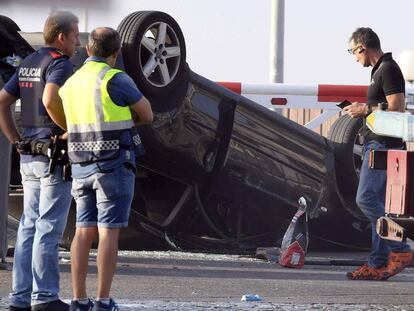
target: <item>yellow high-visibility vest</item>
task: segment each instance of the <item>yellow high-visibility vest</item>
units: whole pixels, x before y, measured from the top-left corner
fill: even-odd
[[[59,94],[62,99],[67,124],[68,138],[68,151],[69,157],[72,163],[81,163],[105,160],[116,158],[119,153],[120,143],[119,139],[121,131],[130,130],[134,125],[129,107],[122,107],[115,104],[112,100],[107,90],[108,81],[115,75],[123,71],[112,68],[104,62],[88,61],[76,72],[72,75],[60,89]]]

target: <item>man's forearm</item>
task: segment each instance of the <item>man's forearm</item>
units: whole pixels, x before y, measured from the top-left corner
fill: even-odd
[[[3,88],[0,92],[0,128],[9,141],[9,142],[13,143],[21,138],[17,130],[14,120],[13,114],[11,108],[15,102],[18,98],[14,96],[9,93]]]
[[[21,139],[21,137],[17,130],[14,120],[12,112],[10,108],[11,107],[6,107],[2,106],[4,107],[0,107],[0,127],[2,131],[11,144],[12,143]]]

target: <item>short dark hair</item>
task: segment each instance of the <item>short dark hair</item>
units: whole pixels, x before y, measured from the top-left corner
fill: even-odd
[[[355,45],[362,44],[368,48],[377,49],[381,49],[381,47],[380,40],[378,36],[371,28],[367,27],[360,27],[355,30],[352,34],[350,40],[349,38],[349,42],[354,41]]]
[[[61,33],[67,36],[72,30],[72,24],[79,23],[77,16],[72,13],[68,11],[55,11],[50,14],[45,22],[43,34],[44,38],[46,44],[52,44],[57,38],[60,33]]]
[[[88,48],[91,54],[98,57],[106,58],[115,53],[119,51],[121,47],[121,41],[120,36],[117,31],[111,28],[107,27],[100,27],[95,29],[89,34],[88,43]]]

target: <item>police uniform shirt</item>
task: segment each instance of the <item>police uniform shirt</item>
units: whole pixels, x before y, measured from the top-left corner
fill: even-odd
[[[131,149],[127,150],[123,148],[120,149],[120,156],[114,160],[101,161],[85,164],[72,164],[72,176],[75,178],[84,178],[98,172],[110,170],[126,163],[130,163],[135,168],[135,155],[131,136],[129,132],[126,131],[121,134],[120,141],[121,145],[131,145]],[[126,73],[122,72],[117,74],[108,81],[107,90],[112,100],[116,105],[124,107],[133,105],[141,99],[143,95],[132,80]],[[102,62],[106,61],[102,58],[93,56],[86,59],[85,63],[89,61]]]
[[[52,83],[59,85],[61,87],[69,77],[73,74],[74,66],[67,58],[58,58],[51,61],[45,73],[45,84]],[[52,135],[64,133],[62,131],[59,133],[52,133],[52,128],[34,127],[22,127],[22,135],[23,139],[49,139]],[[15,97],[20,98],[20,88],[18,78],[18,68],[13,76],[4,87],[7,92]],[[45,156],[20,155],[21,161],[23,163],[34,161],[48,162],[50,160]],[[46,54],[50,51],[57,51],[57,49],[50,47],[44,47],[37,50],[41,54]]]

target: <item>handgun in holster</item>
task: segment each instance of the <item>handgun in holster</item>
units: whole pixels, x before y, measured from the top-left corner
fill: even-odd
[[[49,173],[55,173],[56,164],[62,167],[62,180],[71,180],[71,168],[68,156],[67,149],[67,141],[61,139],[57,136],[53,136],[51,140],[48,150],[49,162]]]

